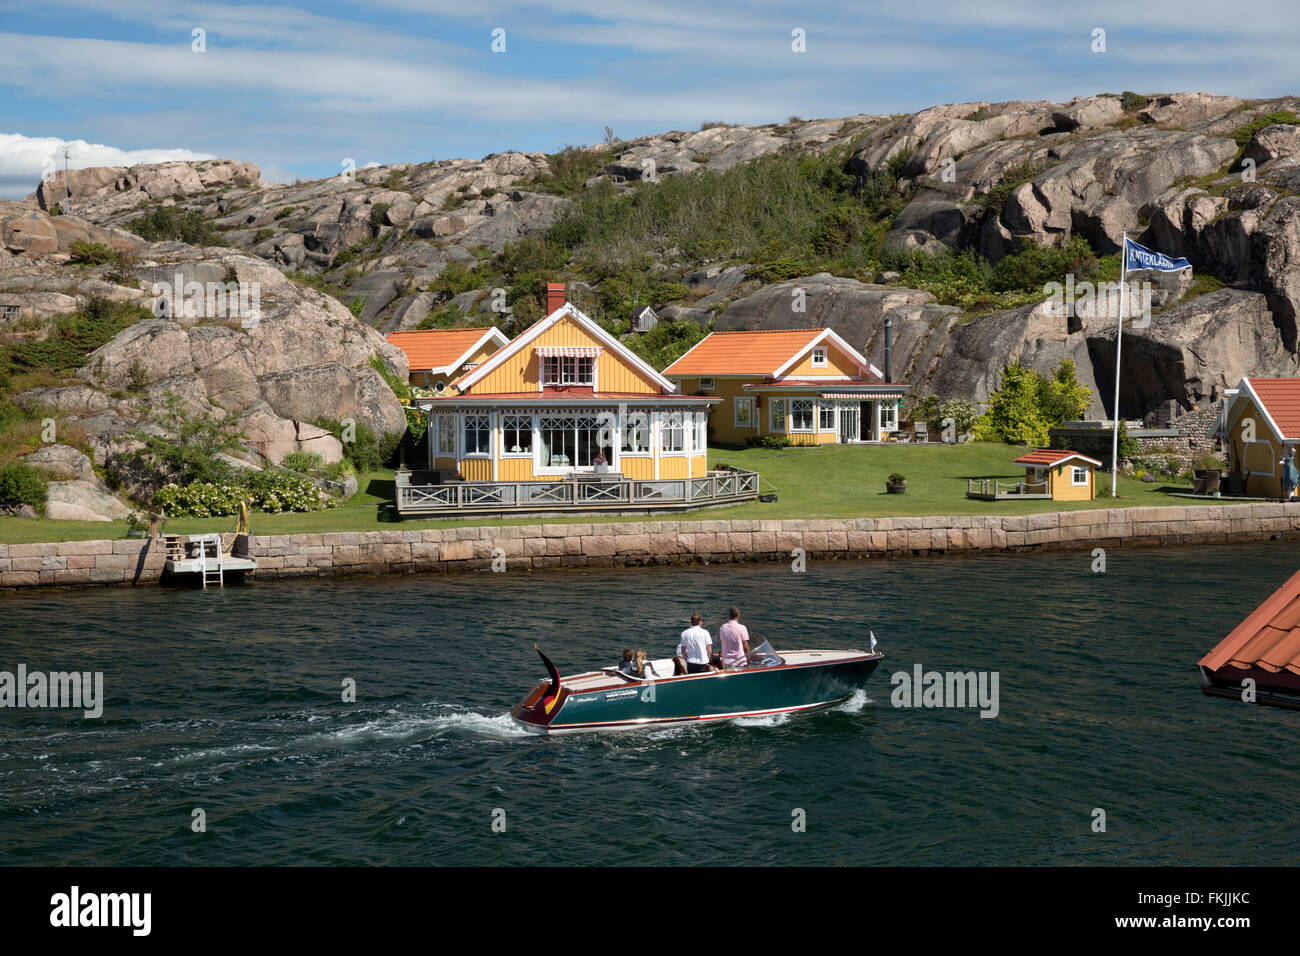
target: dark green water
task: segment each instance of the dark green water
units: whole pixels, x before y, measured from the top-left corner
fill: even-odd
[[[103,670],[108,703],[100,721],[51,711],[0,709],[0,862],[11,864],[517,864],[529,863],[1104,864],[1297,863],[1294,832],[1300,714],[1202,697],[1195,661],[1300,565],[1300,545],[1275,544],[1110,553],[1107,575],[1092,574],[1088,553],[811,565],[799,576],[785,564],[581,573],[438,576],[256,584],[206,593],[149,588],[0,596],[0,670]],[[508,709],[542,674],[530,644],[542,642],[565,673],[614,662],[625,643],[667,652],[691,609],[701,608],[712,628],[732,601],[779,647],[863,647],[871,625],[886,656],[863,696],[817,714],[618,734],[540,740],[512,729]],[[894,708],[889,677],[920,662],[928,669],[998,671],[1001,714],[982,720],[975,710]],[[355,678],[359,702],[341,703],[340,684]],[[190,832],[192,809],[206,810],[208,832]],[[1107,833],[1090,832],[1094,807],[1107,811]],[[790,829],[794,809],[806,812],[806,833]],[[506,832],[491,829],[497,808],[505,811]]]

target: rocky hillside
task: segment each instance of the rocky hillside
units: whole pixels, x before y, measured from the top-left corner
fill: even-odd
[[[581,303],[617,331],[626,331],[626,305],[651,303],[669,320],[716,328],[834,327],[883,367],[885,317],[893,319],[893,372],[916,392],[986,399],[1005,363],[1018,359],[1043,372],[1071,357],[1105,412],[1113,380],[1114,320],[1059,315],[1042,306],[1041,281],[1020,264],[1028,243],[1070,252],[1081,265],[1079,279],[1113,277],[1121,233],[1194,263],[1198,280],[1161,279],[1151,326],[1126,333],[1123,411],[1135,416],[1172,397],[1187,406],[1206,403],[1245,374],[1297,375],[1297,308],[1300,304],[1300,212],[1296,99],[1249,101],[1197,92],[1146,96],[1099,95],[1069,101],[946,104],[909,115],[853,117],[757,126],[716,125],[546,155],[520,153],[353,170],[327,180],[286,185],[263,183],[257,168],[231,160],[77,171],[41,184],[29,204],[47,212],[66,202],[87,227],[121,228],[161,203],[197,213],[232,252],[193,253],[211,263],[269,264],[297,281],[280,287],[342,321],[336,299],[375,329],[493,320],[513,331],[530,319],[526,298],[542,278],[567,278]],[[295,418],[282,395],[261,386],[258,393],[281,418]],[[491,309],[499,286],[516,306],[513,321]],[[203,388],[252,398],[252,389],[207,381]],[[6,247],[24,248],[26,226],[10,224]],[[36,217],[32,229],[57,231],[60,217]],[[936,279],[918,252],[950,271]],[[987,279],[1003,262],[1011,264],[992,286]],[[333,296],[310,297],[306,285]],[[803,311],[791,310],[801,289]]]
[[[86,357],[82,366],[65,372],[52,368],[27,374],[43,383],[0,396],[30,413],[54,417],[58,433],[82,448],[46,444],[27,461],[66,480],[51,485],[50,516],[70,518],[121,517],[126,509],[109,495],[101,476],[109,477],[129,492],[144,490],[124,456],[140,445],[126,436],[133,431],[160,433],[159,414],[171,401],[188,417],[235,415],[249,442],[241,455],[246,465],[277,463],[291,451],[312,451],[329,463],[342,458],[340,441],[313,422],[352,419],[380,434],[399,434],[407,428],[404,411],[373,361],[377,356],[402,378],[408,373],[405,355],[328,294],[296,284],[267,261],[227,247],[198,248],[178,242],[149,242],[113,226],[98,226],[72,215],[51,216],[29,204],[0,204],[0,303],[18,311],[0,317],[0,342],[58,341],[60,318],[107,302],[140,307],[121,331]],[[160,317],[155,283],[181,290]]]

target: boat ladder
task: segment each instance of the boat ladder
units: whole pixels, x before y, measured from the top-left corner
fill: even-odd
[[[224,557],[222,546],[221,535],[205,535],[197,538],[198,548],[199,565],[203,589],[211,584],[220,587],[224,587]],[[213,554],[209,556],[209,546],[212,546]]]

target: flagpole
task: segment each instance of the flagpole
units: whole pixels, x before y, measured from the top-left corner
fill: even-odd
[[[1119,401],[1120,387],[1120,370],[1122,339],[1122,328],[1125,310],[1125,293],[1127,266],[1127,235],[1124,229],[1121,246],[1121,273],[1119,315],[1117,326],[1115,380],[1113,411],[1115,418],[1113,428],[1112,453],[1112,478],[1111,497],[1116,498],[1118,463]]]

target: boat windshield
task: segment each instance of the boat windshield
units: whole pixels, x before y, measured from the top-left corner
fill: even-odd
[[[753,647],[747,656],[747,668],[778,666],[783,662],[773,649],[768,641],[764,639],[757,646]]]

